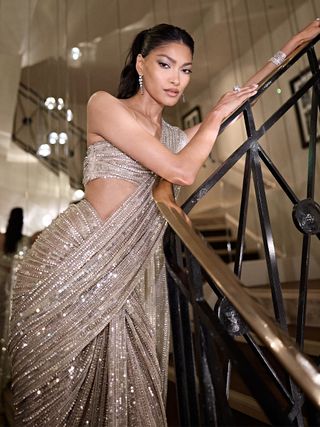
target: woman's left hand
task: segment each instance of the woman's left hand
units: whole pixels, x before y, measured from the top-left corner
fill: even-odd
[[[172,184],[164,179],[160,179],[153,187],[153,197],[156,202],[161,202],[167,206],[167,207],[176,212],[191,226],[192,222],[186,213],[182,210],[180,206],[178,206],[174,198],[173,193]]]

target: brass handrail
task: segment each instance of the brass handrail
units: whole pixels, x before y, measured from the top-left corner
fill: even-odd
[[[160,201],[155,187],[153,194],[155,200],[160,211],[170,226],[183,242],[199,263],[211,278],[217,287],[222,292],[243,318],[252,330],[287,371],[297,384],[306,394],[314,404],[320,408],[320,373],[316,366],[302,353],[298,350],[293,340],[282,331],[276,324],[265,312],[263,307],[259,304],[246,292],[241,282],[206,243],[204,240],[186,220],[186,219],[175,210],[164,202]]]

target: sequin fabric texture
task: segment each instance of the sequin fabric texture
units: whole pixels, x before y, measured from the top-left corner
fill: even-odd
[[[88,149],[84,172],[84,183],[98,177],[126,179],[136,183],[136,189],[107,220],[102,221],[88,201],[84,200],[76,205],[72,205],[43,232],[32,247],[18,273],[14,291],[9,348],[12,363],[13,389],[17,426],[45,426],[56,427],[93,426],[166,426],[165,408],[169,341],[169,318],[162,243],[165,224],[152,198],[152,187],[157,176],[105,141],[101,141]],[[161,142],[173,151],[179,151],[186,142],[185,133],[163,121]]]
[[[11,306],[11,295],[13,286],[15,282],[16,273],[30,245],[30,239],[24,235],[18,243],[16,252],[12,254],[6,254],[0,250],[0,345],[0,415],[5,409],[3,403],[3,393],[10,382],[10,370],[7,351],[7,347],[9,328],[9,322]]]

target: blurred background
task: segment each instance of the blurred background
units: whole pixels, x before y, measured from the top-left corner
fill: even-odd
[[[39,233],[71,203],[83,198],[82,170],[86,149],[86,103],[94,91],[103,90],[116,95],[120,75],[131,41],[138,32],[159,23],[166,22],[185,28],[195,39],[194,65],[191,82],[185,93],[186,100],[163,112],[168,123],[184,128],[199,122],[214,105],[221,95],[237,84],[241,85],[271,57],[297,32],[320,15],[320,0],[0,0],[0,344],[0,392],[4,390],[0,405],[0,426],[12,425],[10,382],[6,351],[11,292],[18,266]],[[244,161],[242,157],[214,188],[207,193],[190,213],[194,225],[221,258],[232,268],[235,255],[243,179]],[[311,89],[268,132],[259,142],[300,200],[307,196],[308,155],[311,96]],[[289,325],[295,329],[301,261],[302,235],[292,222],[292,204],[267,169],[261,166],[277,260]],[[273,310],[264,250],[254,188],[251,182],[241,281],[250,288],[248,292],[262,303],[272,316]],[[307,62],[304,58],[297,62],[262,95],[252,108],[257,129],[311,77]],[[193,186],[181,188],[180,199],[181,203],[247,139],[243,119],[231,124],[219,137]],[[319,357],[320,245],[316,235],[311,244],[306,342],[306,353]],[[315,201],[320,202],[320,165],[318,160],[315,167]],[[170,425],[175,425],[175,399],[171,397],[173,373],[169,386],[168,413],[174,415]],[[232,407],[240,411],[242,399]],[[7,241],[15,243],[7,250]],[[315,51],[320,59],[319,46]]]

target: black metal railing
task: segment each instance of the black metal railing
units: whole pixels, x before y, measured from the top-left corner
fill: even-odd
[[[257,95],[245,103],[222,124],[220,132],[242,113],[248,137],[188,199],[182,207],[187,214],[207,192],[213,188],[238,161],[245,156],[245,163],[237,238],[236,255],[233,274],[186,222],[160,203],[159,208],[170,223],[164,239],[174,350],[174,358],[180,422],[184,426],[212,425],[217,426],[236,426],[237,422],[229,394],[230,376],[232,372],[237,372],[272,424],[284,426],[291,425],[304,426],[307,418],[309,425],[320,425],[320,374],[316,367],[296,349],[287,334],[288,330],[267,198],[263,180],[262,164],[266,166],[293,206],[292,217],[297,229],[303,236],[297,320],[296,342],[299,349],[303,351],[310,255],[310,244],[312,236],[319,246],[320,230],[320,205],[314,200],[315,189],[317,124],[320,90],[320,73],[314,47],[320,36],[303,46],[288,59],[285,64],[261,83]],[[298,101],[312,87],[312,101],[306,197],[301,200],[297,195],[262,147],[259,141]],[[242,268],[251,176],[254,186],[276,323],[279,327],[274,329],[263,309],[248,297],[240,282]],[[307,56],[312,74],[311,78],[260,126],[256,128],[252,105],[268,88],[275,81],[303,56]],[[217,303],[212,308],[202,293],[206,285],[217,298]],[[242,336],[247,346],[236,337]],[[275,333],[270,335],[270,327]]]

